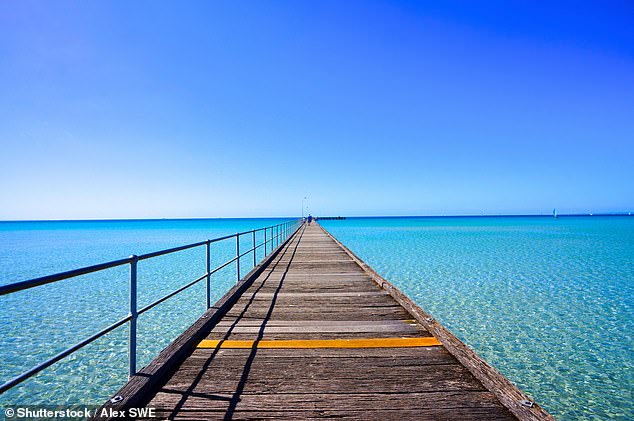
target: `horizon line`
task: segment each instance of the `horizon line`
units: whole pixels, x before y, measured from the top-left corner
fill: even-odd
[[[300,219],[302,216],[266,216],[244,217],[224,217],[185,217],[143,218],[95,218],[73,219],[0,219],[0,222],[89,222],[128,221],[164,221],[203,220],[209,220],[232,219],[236,220],[253,219]],[[454,218],[467,217],[471,218],[482,217],[553,217],[552,213],[492,214],[458,214],[436,215],[364,215],[348,216],[344,215],[312,216],[315,218],[331,218],[335,217],[354,218]],[[557,214],[558,217],[583,216],[632,216],[632,211],[617,211],[613,212],[601,212],[567,213]]]

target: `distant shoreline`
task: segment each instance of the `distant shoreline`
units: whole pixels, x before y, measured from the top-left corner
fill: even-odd
[[[300,217],[294,216],[280,217],[213,217],[209,218],[203,217],[173,218],[118,218],[76,219],[30,219],[0,220],[0,223],[31,222],[135,222],[148,221],[146,222],[167,221],[189,221],[193,220],[200,221],[231,220],[276,219],[295,219]],[[553,218],[553,214],[468,214],[466,215],[398,215],[376,216],[352,216],[340,215],[348,219],[419,219],[423,218],[427,219],[458,218],[524,218],[528,217],[543,218]],[[612,213],[582,213],[560,214],[557,217],[623,217],[634,216],[629,212],[614,212]],[[323,219],[332,216],[322,216]]]

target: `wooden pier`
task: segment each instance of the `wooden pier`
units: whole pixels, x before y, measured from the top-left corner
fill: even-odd
[[[156,409],[158,418],[183,419],[295,419],[334,418],[395,420],[424,419],[488,420],[517,419],[553,419],[505,378],[395,288],[368,267],[317,224],[303,226],[266,261],[257,267],[197,322],[128,383],[105,408],[121,409],[143,406]]]

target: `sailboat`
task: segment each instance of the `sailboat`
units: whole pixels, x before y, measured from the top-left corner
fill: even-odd
[[[556,208],[554,209],[553,210],[553,216],[556,220],[558,217]]]

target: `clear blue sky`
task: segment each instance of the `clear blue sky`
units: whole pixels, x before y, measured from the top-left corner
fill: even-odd
[[[299,215],[303,196],[313,215],[388,215],[522,213],[577,212],[634,211],[634,4],[630,1],[358,1],[172,1],[40,1],[8,0],[0,2],[0,219],[188,217]]]

